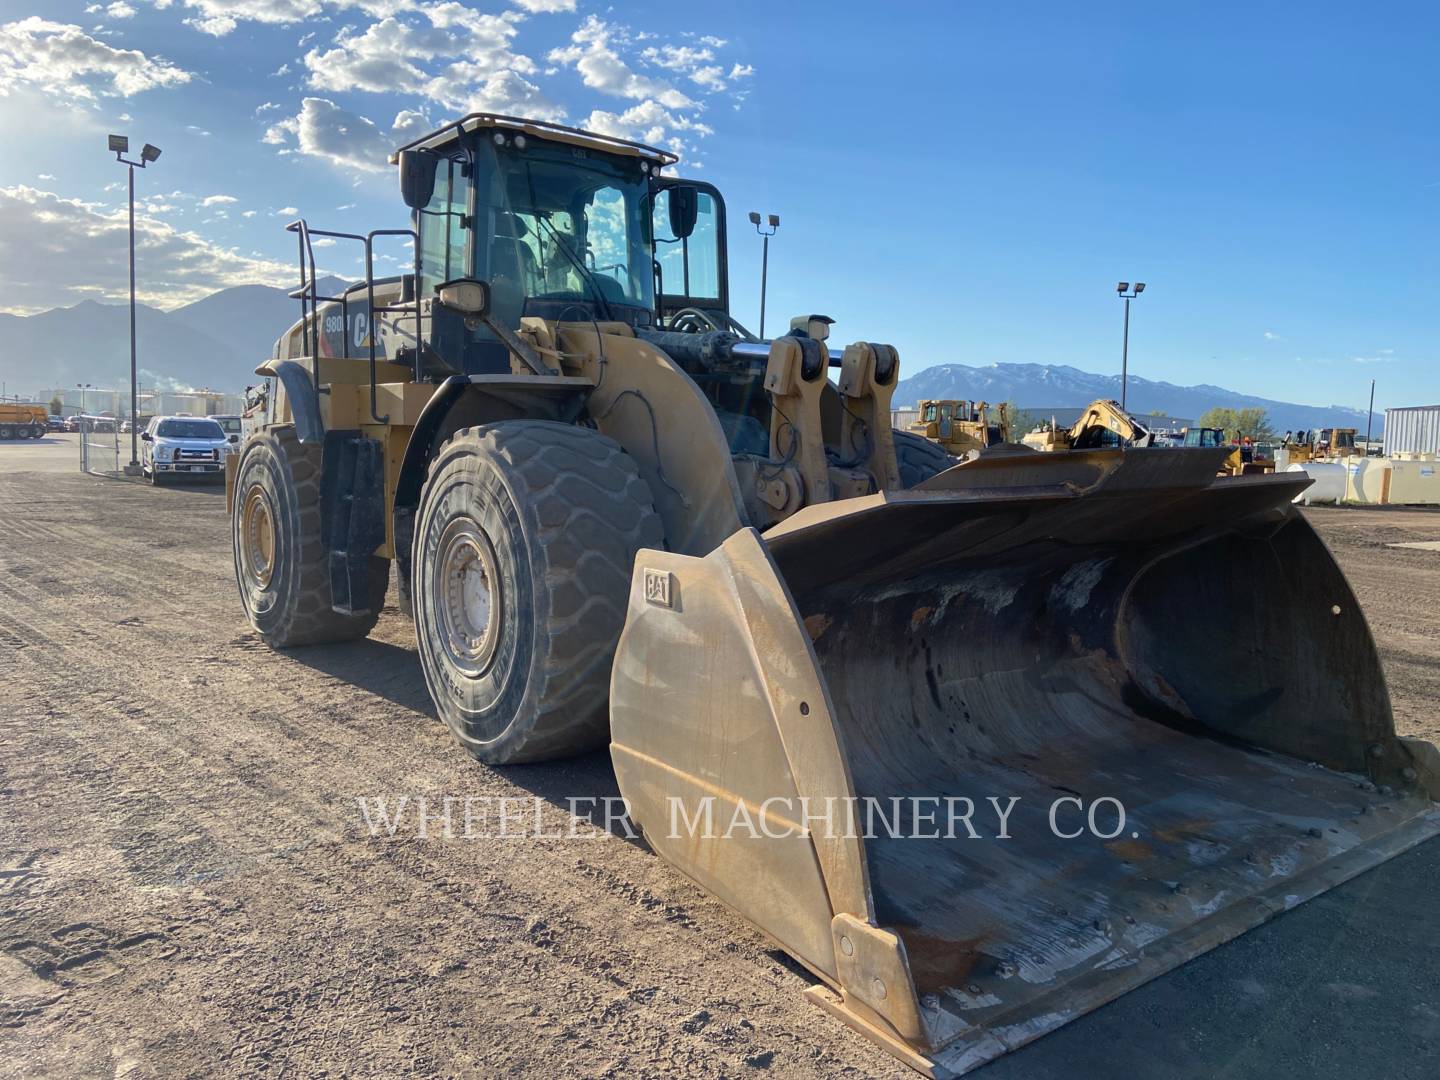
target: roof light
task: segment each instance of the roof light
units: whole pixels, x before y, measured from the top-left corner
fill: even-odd
[[[518,134],[514,137],[513,144],[517,150],[524,150],[528,141],[523,134]]]

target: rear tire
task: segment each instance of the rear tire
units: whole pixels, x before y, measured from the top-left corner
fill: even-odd
[[[508,421],[456,432],[431,465],[416,518],[411,593],[422,669],[437,710],[460,742],[476,757],[491,764],[537,761],[579,753],[602,745],[608,737],[608,688],[615,649],[626,615],[631,577],[638,549],[663,546],[663,532],[647,485],[619,444],[593,430],[543,421]]]
[[[289,425],[258,432],[245,447],[236,473],[231,527],[236,580],[248,620],[270,646],[277,649],[365,638],[378,620],[388,582],[390,560],[373,555],[369,560],[370,611],[362,615],[342,614],[331,607],[328,555],[321,538],[320,486],[322,463],[321,447],[302,445]]]
[[[958,463],[937,444],[926,438],[907,432],[892,432],[902,487],[908,489]]]
[[[0,425],[0,440],[8,440],[14,437],[14,430],[8,425]]]

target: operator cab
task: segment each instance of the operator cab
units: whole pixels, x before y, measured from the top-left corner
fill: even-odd
[[[1183,433],[1183,445],[1187,447],[1217,447],[1227,445],[1222,430],[1211,428],[1186,428]]]
[[[433,299],[439,284],[473,278],[489,283],[489,313],[498,324],[517,329],[526,316],[558,321],[623,322],[633,327],[701,331],[736,328],[729,316],[724,202],[713,186],[661,175],[678,157],[653,147],[555,125],[474,114],[397,151],[402,191],[419,238],[418,267],[421,300]],[[433,310],[425,365],[431,375],[500,373],[509,371],[509,348],[486,323],[436,305]]]

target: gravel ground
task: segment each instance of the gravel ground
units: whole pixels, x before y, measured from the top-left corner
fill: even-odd
[[[151,488],[79,475],[73,436],[0,446],[0,1055],[0,1076],[196,1076],[911,1076],[890,1058],[801,998],[810,979],[743,922],[624,838],[478,840],[368,836],[356,797],[542,797],[544,831],[565,829],[568,797],[617,795],[605,754],[548,766],[486,769],[459,751],[431,712],[407,621],[389,607],[369,642],[274,654],[247,629],[235,595],[219,488]],[[1429,843],[987,1068],[982,1077],[1377,1075],[1432,1077],[1440,1066],[1440,959],[1433,894],[1440,841]],[[1390,541],[1440,539],[1440,512],[1317,510],[1310,514],[1342,561],[1380,641],[1401,731],[1440,739],[1440,553],[1386,548]]]

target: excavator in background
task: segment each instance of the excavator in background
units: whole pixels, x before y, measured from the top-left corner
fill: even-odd
[[[1004,443],[1009,420],[1007,404],[997,404],[993,420],[988,402],[960,399],[935,399],[918,402],[918,419],[909,425],[908,431],[936,443],[949,455],[960,459],[975,450],[981,450]]]
[[[1048,427],[1042,427],[1025,435],[1021,441],[1022,445],[1041,451],[1053,451],[1129,447],[1146,447],[1155,445],[1155,436],[1140,420],[1122,408],[1117,401],[1098,399],[1088,405],[1077,420],[1067,429],[1062,429],[1052,420]]]
[[[288,225],[299,247],[301,316],[256,371],[267,381],[248,437],[225,469],[237,592],[248,623],[274,649],[359,640],[376,626],[392,575],[436,712],[463,748],[484,763],[542,762],[607,746],[631,820],[657,854],[762,930],[814,976],[814,1001],[928,1076],[961,1074],[1040,1036],[1440,831],[1440,751],[1397,734],[1375,645],[1343,572],[1292,500],[1310,481],[1301,473],[1216,479],[1222,448],[1129,452],[1102,443],[1145,444],[1143,426],[1107,401],[1067,434],[1070,453],[980,453],[957,465],[936,443],[890,428],[900,351],[863,333],[832,349],[830,319],[802,314],[777,338],[759,341],[730,317],[724,198],[714,186],[673,175],[674,153],[548,122],[473,113],[403,146],[393,155],[411,227],[355,234]],[[357,246],[365,280],[322,294],[312,250],[320,239]],[[376,278],[375,250],[391,243],[414,259],[405,274]],[[982,839],[971,818],[992,805],[1004,820]]]

